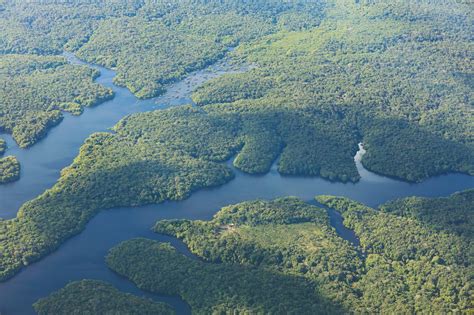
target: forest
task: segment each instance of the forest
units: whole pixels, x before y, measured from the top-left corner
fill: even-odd
[[[471,191],[465,191],[446,198],[430,198],[414,197],[396,200],[383,204],[380,209],[383,212],[387,212],[394,215],[409,217],[422,223],[433,229],[440,231],[445,231],[472,240],[474,237],[474,229],[471,223],[474,222],[474,213],[471,209],[474,204],[474,193]],[[471,205],[470,209],[465,207]]]
[[[228,75],[204,84],[194,94],[193,98],[198,106],[212,105],[232,111],[258,112],[263,104],[280,104],[277,108],[288,107],[293,114],[300,113],[315,121],[335,121],[334,126],[344,125],[352,130],[351,136],[364,144],[367,152],[362,161],[365,167],[374,172],[417,183],[432,176],[454,171],[473,174],[474,160],[474,119],[472,109],[472,84],[466,79],[470,70],[472,43],[469,34],[469,23],[473,21],[472,11],[464,7],[438,3],[430,6],[424,5],[405,7],[401,4],[359,4],[349,1],[334,1],[325,12],[325,17],[319,26],[307,31],[274,34],[252,43],[240,45],[231,55],[238,61],[257,65],[248,73]],[[302,167],[285,160],[283,155],[280,168],[285,174],[287,169],[298,173]],[[302,168],[301,173],[313,174],[311,169]],[[339,129],[331,127],[331,132],[339,133]],[[297,164],[305,163],[291,158]]]
[[[113,80],[116,84],[127,87],[139,98],[149,98],[162,93],[168,83],[178,80],[191,71],[200,69],[222,57],[230,47],[282,30],[293,30],[309,28],[318,24],[321,19],[323,3],[318,1],[313,2],[303,1],[290,2],[272,1],[202,1],[196,0],[148,1],[136,0],[124,2],[98,2],[30,3],[26,4],[21,1],[12,1],[4,2],[0,11],[0,26],[3,31],[0,37],[0,52],[9,53],[59,54],[64,50],[73,52],[85,60],[116,69],[118,76]]]
[[[94,280],[83,280],[70,283],[65,287],[45,298],[41,299],[34,304],[34,308],[38,315],[55,314],[69,314],[73,315],[88,314],[100,314],[107,315],[118,314],[141,315],[150,314],[171,315],[175,314],[172,308],[168,305],[164,303],[157,303],[149,299],[138,297],[128,293],[121,292],[109,284],[102,281]]]
[[[358,282],[356,287],[364,292],[364,298],[374,311],[380,309],[386,304],[390,312],[430,312],[439,313],[472,310],[470,269],[472,269],[472,238],[461,236],[449,230],[452,223],[447,223],[445,228],[441,229],[437,218],[440,213],[446,212],[446,205],[459,210],[449,214],[453,221],[460,221],[465,217],[472,217],[474,190],[470,190],[445,198],[435,198],[426,203],[427,199],[415,197],[393,201],[380,207],[381,211],[377,211],[361,204],[344,198],[328,196],[319,196],[318,201],[341,212],[344,219],[344,224],[355,231],[359,238],[363,249],[367,253],[366,264],[366,275]],[[426,214],[425,219],[412,215],[420,212]],[[418,206],[411,207],[409,203],[418,200]],[[402,208],[395,211],[397,204]],[[379,279],[390,279],[384,282]],[[468,222],[472,230],[472,222]],[[425,206],[419,206],[423,201]]]
[[[191,307],[193,314],[212,314],[233,312],[246,313],[296,314],[382,313],[464,313],[472,308],[470,281],[472,232],[474,190],[467,190],[447,197],[435,198],[409,197],[388,202],[375,209],[346,198],[333,196],[316,196],[317,204],[304,202],[292,196],[268,201],[262,200],[248,201],[222,208],[210,221],[172,220],[158,221],[153,229],[157,233],[170,235],[181,239],[197,257],[184,256],[169,244],[142,238],[125,241],[109,250],[106,260],[108,267],[132,281],[141,289],[161,294],[180,295]],[[36,303],[35,308],[40,314],[58,310],[71,310],[86,311],[101,308],[101,312],[114,311],[118,304],[126,309],[131,305],[147,306],[144,301],[119,292],[103,282],[86,280],[71,284]],[[329,222],[328,210],[320,205],[333,208],[342,214],[344,225],[354,230],[360,241],[360,248],[341,238]],[[80,304],[76,302],[96,296],[90,303]],[[452,226],[461,221],[462,234]],[[449,211],[450,221],[439,219]]]
[[[469,190],[443,198],[427,198],[413,197],[392,201],[373,209],[346,198],[330,196],[317,196],[318,202],[340,211],[344,219],[344,225],[354,230],[361,243],[360,250],[338,236],[331,226],[325,209],[305,203],[295,198],[284,198],[271,201],[257,200],[229,206],[220,210],[211,221],[167,220],[157,222],[154,229],[157,233],[163,233],[183,239],[192,252],[210,263],[251,266],[263,270],[295,277],[303,277],[315,284],[317,294],[346,310],[362,313],[436,313],[465,312],[472,308],[469,271],[472,267],[472,234],[474,190]],[[461,234],[453,228],[456,221],[465,231]],[[134,281],[134,272],[129,271],[130,278]],[[449,221],[440,218],[446,216],[449,210]],[[141,257],[148,257],[149,253],[145,250]],[[124,271],[132,264],[120,266]],[[124,243],[114,250],[128,245]]]
[[[61,111],[66,111],[76,115],[82,112],[83,107],[92,106],[112,97],[112,91],[92,82],[99,72],[86,67],[69,65],[65,58],[53,56],[19,55],[3,55],[0,62],[0,132],[6,132],[11,134],[20,147],[24,148],[32,145],[46,135],[47,131],[61,121],[62,117]]]
[[[314,288],[311,283],[297,277],[287,276],[250,267],[231,264],[212,264],[189,258],[179,253],[169,244],[146,239],[131,239],[112,248],[106,258],[107,264],[111,269],[133,281],[140,288],[149,291],[182,296],[191,306],[193,314],[225,314],[231,311],[240,314],[260,314],[264,313],[275,314],[313,314],[338,312],[337,307],[314,294]]]
[[[5,156],[7,157],[0,158],[0,184],[3,184],[15,181],[19,179],[20,177],[20,164],[18,160],[13,156]]]
[[[462,4],[425,6],[418,11],[417,6],[332,0],[329,4],[305,1],[277,2],[191,1],[140,1],[76,4],[26,4],[21,1],[0,1],[0,74],[0,130],[11,133],[22,148],[33,144],[61,119],[63,110],[79,115],[83,108],[113,97],[110,91],[92,82],[98,71],[82,66],[73,66],[57,55],[66,50],[88,60],[117,70],[116,83],[128,87],[137,97],[146,98],[162,93],[167,84],[226,55],[235,63],[253,65],[248,73],[228,75],[203,85],[192,95],[196,105],[125,116],[110,132],[95,133],[86,140],[72,164],[61,172],[61,177],[53,187],[21,207],[16,218],[0,221],[0,281],[57,249],[68,238],[81,232],[89,220],[102,209],[124,206],[135,206],[187,198],[195,190],[224,184],[234,177],[233,171],[223,163],[235,156],[233,166],[252,174],[266,173],[277,159],[280,174],[322,177],[331,181],[354,182],[360,179],[353,160],[359,141],[368,150],[361,163],[375,172],[415,183],[446,172],[474,173],[472,90],[470,80],[472,44],[469,33],[473,13]],[[261,268],[276,268],[279,273],[301,277],[322,289],[318,297],[339,302],[341,307],[389,312],[467,310],[466,281],[466,240],[468,227],[442,217],[449,207],[443,206],[436,218],[423,208],[424,201],[403,201],[407,204],[387,205],[379,212],[362,206],[345,220],[361,239],[366,260],[334,233],[324,220],[300,218],[273,226],[264,224],[242,228],[250,237],[241,257],[213,248],[221,239],[209,239],[212,250],[192,249],[213,262],[225,261]],[[324,258],[319,248],[292,248],[282,243],[281,258],[272,251],[280,233],[291,238],[301,227],[303,238],[319,240],[324,244]],[[135,241],[165,255],[170,260],[203,270],[202,278],[213,274],[216,267],[187,261],[165,245],[141,240]],[[347,200],[319,198],[341,212]],[[255,278],[254,272],[241,267],[227,270]],[[370,282],[377,277],[387,279],[386,287],[375,288]],[[390,232],[404,228],[412,234],[405,240]],[[213,309],[216,296],[215,300],[196,306],[203,311]],[[338,258],[338,266],[323,259],[331,254]],[[260,255],[249,257],[246,251],[263,248]],[[274,238],[255,243],[267,233]],[[471,216],[463,211],[462,221]],[[373,236],[364,226],[376,232]],[[249,299],[241,305],[249,307]],[[411,283],[404,288],[404,279]],[[263,303],[259,307],[274,307]]]

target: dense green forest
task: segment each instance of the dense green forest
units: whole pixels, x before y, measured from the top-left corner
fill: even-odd
[[[0,139],[0,156],[2,156],[6,150],[7,148],[7,146],[6,141],[1,138]]]
[[[306,1],[279,2],[189,1],[170,2],[140,1],[126,3],[46,4],[9,1],[0,3],[0,50],[2,54],[2,77],[0,124],[23,146],[30,145],[61,117],[61,109],[79,113],[82,107],[111,96],[109,91],[93,83],[96,71],[66,64],[63,58],[52,56],[35,56],[31,54],[58,54],[64,49],[118,70],[117,83],[127,86],[139,97],[148,97],[160,92],[164,85],[223,56],[229,46],[238,46],[230,55],[233,61],[253,65],[248,73],[231,75],[208,83],[193,94],[198,105],[134,115],[124,119],[114,128],[115,133],[96,133],[86,140],[73,164],[64,170],[57,184],[35,199],[24,204],[15,219],[0,221],[0,279],[6,279],[25,266],[56,249],[65,239],[80,232],[88,221],[101,209],[184,199],[197,189],[224,184],[233,178],[232,170],[222,163],[237,154],[233,165],[248,173],[266,173],[279,155],[278,171],[283,174],[316,176],[346,182],[360,179],[353,161],[358,142],[363,141],[367,152],[363,159],[364,165],[373,171],[411,181],[420,181],[434,175],[455,171],[473,174],[473,121],[471,105],[469,24],[473,16],[463,3],[447,5],[436,3],[427,7],[356,3],[346,0],[337,0],[325,5]]]
[[[401,199],[386,203],[381,206],[380,210],[395,215],[410,217],[430,227],[439,231],[444,231],[456,234],[470,240],[474,239],[474,227],[471,222],[474,222],[474,194],[472,190],[456,194],[446,198],[430,198],[414,197]]]
[[[229,206],[220,210],[211,221],[166,220],[157,222],[154,230],[159,233],[175,236],[183,240],[192,252],[208,261],[215,263],[232,264],[236,263],[290,276],[303,277],[315,284],[317,294],[336,305],[341,305],[342,309],[350,305],[348,301],[354,301],[359,293],[352,289],[351,284],[358,279],[358,273],[363,267],[363,262],[356,249],[346,241],[339,237],[329,223],[329,219],[325,210],[308,204],[296,198],[283,198],[270,201],[251,201]],[[311,296],[304,304],[311,303]]]
[[[361,303],[371,312],[385,311],[390,313],[409,312],[407,313],[424,312],[436,313],[465,312],[472,309],[472,236],[473,220],[461,223],[467,225],[465,235],[451,229],[466,219],[472,219],[474,190],[469,190],[449,197],[428,199],[413,197],[390,202],[380,207],[381,212],[345,198],[326,196],[317,197],[318,201],[341,212],[344,219],[344,224],[355,231],[366,254],[364,275],[353,287],[362,292]],[[439,219],[441,212],[450,217],[452,221]]]
[[[473,16],[466,4],[444,4],[436,2],[431,5],[412,5],[375,3],[370,4],[339,0],[328,3],[324,21],[317,28],[307,31],[274,34],[254,43],[241,45],[232,54],[234,58],[257,66],[247,73],[230,75],[208,82],[196,91],[193,98],[198,105],[225,104],[228,111],[257,112],[268,104],[284,104],[295,116],[299,113],[314,121],[329,121],[351,127],[352,133],[341,131],[364,143],[367,152],[362,161],[367,168],[375,172],[411,181],[420,181],[434,175],[455,171],[474,174],[474,119],[472,109],[472,83],[469,79],[472,68],[472,41],[469,34]],[[290,161],[281,160],[280,170],[312,174],[292,157]],[[265,108],[267,115],[280,110],[282,105],[272,109]],[[354,140],[342,145],[348,151]],[[340,130],[331,127],[331,131],[337,134]]]
[[[40,315],[45,314],[75,314],[79,315],[90,314],[116,315],[120,314],[137,315],[171,315],[175,313],[171,307],[163,303],[157,303],[149,299],[137,297],[131,294],[121,292],[109,284],[102,281],[94,280],[83,280],[70,283],[64,288],[56,292],[45,298],[41,299],[34,304],[34,309]]]
[[[227,314],[231,312],[237,314],[304,314],[337,313],[337,307],[323,298],[316,295],[312,284],[304,279],[249,267],[232,264],[213,264],[191,259],[179,253],[169,244],[146,239],[134,239],[122,243],[110,250],[106,259],[109,267],[116,272],[128,278],[135,283],[138,287],[149,291],[182,296],[191,307],[193,314]]]
[[[128,87],[138,98],[147,98],[162,93],[166,84],[181,78],[191,71],[202,68],[222,57],[230,46],[234,46],[280,30],[290,30],[314,27],[319,23],[322,13],[322,2],[296,1],[292,2],[272,1],[201,1],[197,0],[149,1],[136,0],[124,2],[96,2],[34,3],[25,4],[21,1],[9,1],[4,3],[0,13],[2,34],[0,36],[0,52],[9,53],[25,53],[58,54],[64,49],[72,51],[85,60],[116,69],[118,74],[114,80],[117,84]]]
[[[340,307],[331,311],[382,313],[439,313],[464,312],[473,308],[470,287],[472,238],[467,235],[461,236],[451,230],[452,222],[446,222],[446,229],[440,229],[444,224],[437,219],[440,213],[448,214],[453,220],[472,219],[464,224],[472,231],[472,220],[474,189],[444,198],[407,198],[387,203],[376,210],[345,198],[320,195],[317,200],[341,212],[344,218],[344,224],[353,229],[360,238],[363,254],[339,237],[331,227],[325,210],[305,203],[295,198],[285,198],[272,201],[252,201],[226,207],[219,211],[211,221],[167,220],[158,222],[153,230],[181,238],[194,253],[203,258],[206,262],[194,261],[175,252],[170,246],[149,240],[138,239],[125,242],[111,250],[107,262],[112,269],[128,277],[142,288],[156,292],[179,294],[190,304],[196,313],[201,312],[201,304],[222,306],[214,297],[213,290],[219,288],[222,298],[227,296],[227,287],[221,289],[215,278],[228,282],[224,268],[237,268],[235,264],[277,277],[284,276],[304,282],[303,278],[314,285],[313,297],[299,293],[299,304],[314,305],[323,313],[327,303]],[[246,289],[237,290],[231,304],[221,311],[250,307],[245,297],[249,290],[257,290],[256,296],[266,295],[267,288],[260,279],[245,280]],[[275,294],[268,304],[263,304],[261,311],[273,313],[273,306],[292,302],[293,297]],[[287,281],[274,284],[273,292],[283,292]],[[243,276],[235,271],[232,284],[239,287]],[[220,271],[207,272],[207,268]],[[417,213],[424,213],[422,219]]]
[[[12,182],[18,180],[20,177],[20,164],[16,157],[12,156],[8,156],[6,157],[0,158],[0,184],[2,184]]]
[[[2,55],[0,61],[0,132],[11,133],[20,147],[27,147],[32,145],[44,136],[50,128],[59,123],[62,118],[61,111],[67,111],[73,114],[80,114],[84,106],[92,106],[112,97],[112,91],[94,83],[93,79],[100,74],[95,70],[82,66],[73,66],[68,64],[64,57],[51,57],[31,55]]]

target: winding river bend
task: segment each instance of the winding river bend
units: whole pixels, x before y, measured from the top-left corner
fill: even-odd
[[[431,178],[420,184],[411,184],[380,176],[365,170],[360,163],[361,149],[354,159],[362,179],[357,183],[336,183],[317,178],[281,177],[274,165],[268,174],[259,176],[246,174],[234,169],[236,176],[234,180],[221,187],[200,190],[186,200],[139,207],[116,208],[102,212],[92,219],[82,233],[68,240],[55,252],[27,268],[11,279],[0,284],[0,314],[33,314],[32,304],[38,299],[64,286],[69,282],[86,278],[105,280],[123,291],[150,297],[156,300],[168,302],[181,314],[190,314],[189,306],[178,297],[160,296],[140,291],[132,283],[110,271],[104,263],[104,257],[109,249],[122,241],[135,237],[144,237],[171,242],[181,253],[193,257],[184,244],[172,238],[153,233],[150,229],[154,222],[161,219],[179,218],[209,220],[222,206],[256,198],[268,199],[291,195],[310,201],[315,195],[324,194],[342,195],[374,206],[394,198],[416,195],[421,196],[446,196],[454,192],[474,187],[474,177],[460,174],[450,174]],[[8,136],[8,154],[16,155],[22,164],[22,177],[18,182],[0,187],[0,217],[7,218],[14,217],[20,205],[52,186],[59,176],[60,170],[72,162],[85,138],[95,131],[106,131],[124,116],[132,113],[164,108],[190,102],[189,95],[194,88],[208,79],[233,71],[223,62],[193,73],[184,80],[170,86],[166,95],[148,100],[137,100],[127,89],[115,86],[112,82],[114,71],[91,65],[102,72],[97,82],[113,89],[115,93],[115,98],[99,106],[86,110],[81,116],[75,117],[67,115],[61,124],[50,131],[47,137],[28,150],[20,150]],[[331,223],[342,237],[356,244],[357,240],[342,225],[337,213],[331,213]],[[70,55],[66,55],[71,63],[83,63]]]

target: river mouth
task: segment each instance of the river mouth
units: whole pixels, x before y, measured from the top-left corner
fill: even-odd
[[[181,314],[189,314],[189,307],[180,298],[154,295],[139,290],[127,280],[118,276],[106,267],[104,258],[108,250],[122,241],[137,237],[143,237],[170,242],[182,253],[188,253],[187,248],[180,242],[172,238],[152,233],[151,228],[157,220],[174,219],[209,220],[221,207],[244,201],[258,199],[270,199],[286,196],[295,196],[309,202],[317,195],[325,194],[345,196],[373,207],[392,199],[409,196],[446,196],[455,192],[474,187],[474,177],[461,174],[450,174],[431,178],[421,183],[412,184],[376,175],[364,169],[360,164],[360,150],[355,160],[361,179],[358,183],[331,182],[320,178],[286,177],[279,174],[274,167],[265,175],[249,175],[234,169],[235,178],[223,186],[199,190],[186,200],[139,207],[125,207],[102,211],[89,222],[83,232],[67,241],[56,251],[25,269],[9,280],[0,284],[0,314],[33,314],[32,303],[65,286],[68,282],[87,278],[107,281],[122,291],[151,297],[156,300],[168,302]],[[112,81],[115,72],[97,66],[102,75],[95,81],[115,90],[115,98],[96,107],[88,109],[81,116],[75,117],[67,115],[61,124],[51,130],[47,137],[28,150],[23,150],[11,145],[6,154],[18,155],[23,171],[21,181],[0,187],[0,217],[7,218],[14,217],[20,205],[38,195],[55,183],[62,168],[69,165],[78,152],[80,146],[91,133],[98,131],[106,131],[123,117],[132,113],[164,108],[192,102],[189,97],[192,89],[204,81],[189,78],[173,85],[167,94],[151,100],[138,100],[126,89],[115,86]],[[220,75],[227,72],[221,69],[220,71],[201,70],[190,75],[210,79],[213,74]],[[71,62],[81,62],[73,58]],[[179,96],[176,91],[183,92]]]

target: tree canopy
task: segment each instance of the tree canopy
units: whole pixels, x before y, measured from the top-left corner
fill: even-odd
[[[46,135],[47,131],[61,121],[62,117],[61,111],[66,111],[76,115],[81,114],[84,107],[95,105],[113,96],[112,91],[92,82],[100,74],[96,70],[83,66],[74,66],[67,64],[66,58],[53,56],[20,55],[2,55],[0,62],[0,132],[6,132],[11,134],[20,147],[29,147]]]
[[[158,303],[149,299],[138,297],[128,293],[124,293],[118,290],[111,285],[105,282],[96,280],[83,280],[70,283],[65,287],[53,293],[47,297],[39,300],[34,304],[34,309],[40,315],[45,314],[93,314],[116,315],[122,314],[133,315],[140,315],[144,314],[149,315],[171,315],[175,314],[172,308],[168,305],[164,303]]]
[[[0,184],[3,184],[15,181],[19,179],[20,177],[20,164],[16,157],[12,156],[8,156],[6,157],[0,158]]]
[[[25,3],[21,1],[0,2],[1,97],[0,130],[10,132],[22,147],[31,145],[61,119],[61,111],[79,112],[85,107],[112,96],[110,91],[93,83],[96,71],[86,67],[68,65],[62,57],[34,55],[59,54],[64,48],[88,60],[114,68],[118,73],[116,82],[129,88],[139,97],[149,97],[160,93],[166,84],[208,64],[228,53],[234,62],[253,65],[248,73],[230,75],[205,84],[194,93],[195,106],[132,115],[119,122],[112,133],[96,133],[87,139],[73,163],[63,171],[57,185],[22,206],[16,219],[0,221],[0,278],[4,279],[56,249],[67,238],[80,232],[88,221],[101,209],[184,199],[197,189],[224,184],[233,178],[232,170],[222,163],[235,155],[234,165],[247,173],[266,173],[276,159],[281,174],[319,176],[333,181],[355,182],[360,178],[353,160],[359,142],[363,142],[367,152],[361,162],[372,171],[414,182],[448,172],[474,173],[471,64],[470,60],[472,12],[462,3],[419,5],[391,4],[337,0],[326,3],[303,1],[151,1],[75,3]],[[463,235],[465,227],[450,226]],[[229,46],[238,47],[227,53]]]
[[[330,196],[317,196],[318,201],[341,212],[344,225],[352,229],[360,239],[361,249],[356,248],[341,238],[330,225],[326,210],[305,203],[295,198],[284,198],[271,201],[256,200],[229,206],[220,210],[211,221],[165,220],[156,223],[153,230],[180,238],[187,244],[191,251],[206,261],[221,264],[238,264],[257,268],[263,272],[273,272],[307,279],[315,285],[317,294],[348,311],[358,313],[371,313],[464,312],[472,308],[469,271],[472,267],[472,234],[460,234],[452,228],[454,222],[463,222],[461,226],[472,226],[474,189],[443,198],[409,198],[388,202],[376,210],[345,198]],[[443,216],[449,215],[450,221],[439,219]],[[134,281],[133,271],[126,272]],[[149,257],[143,253],[141,257]]]

